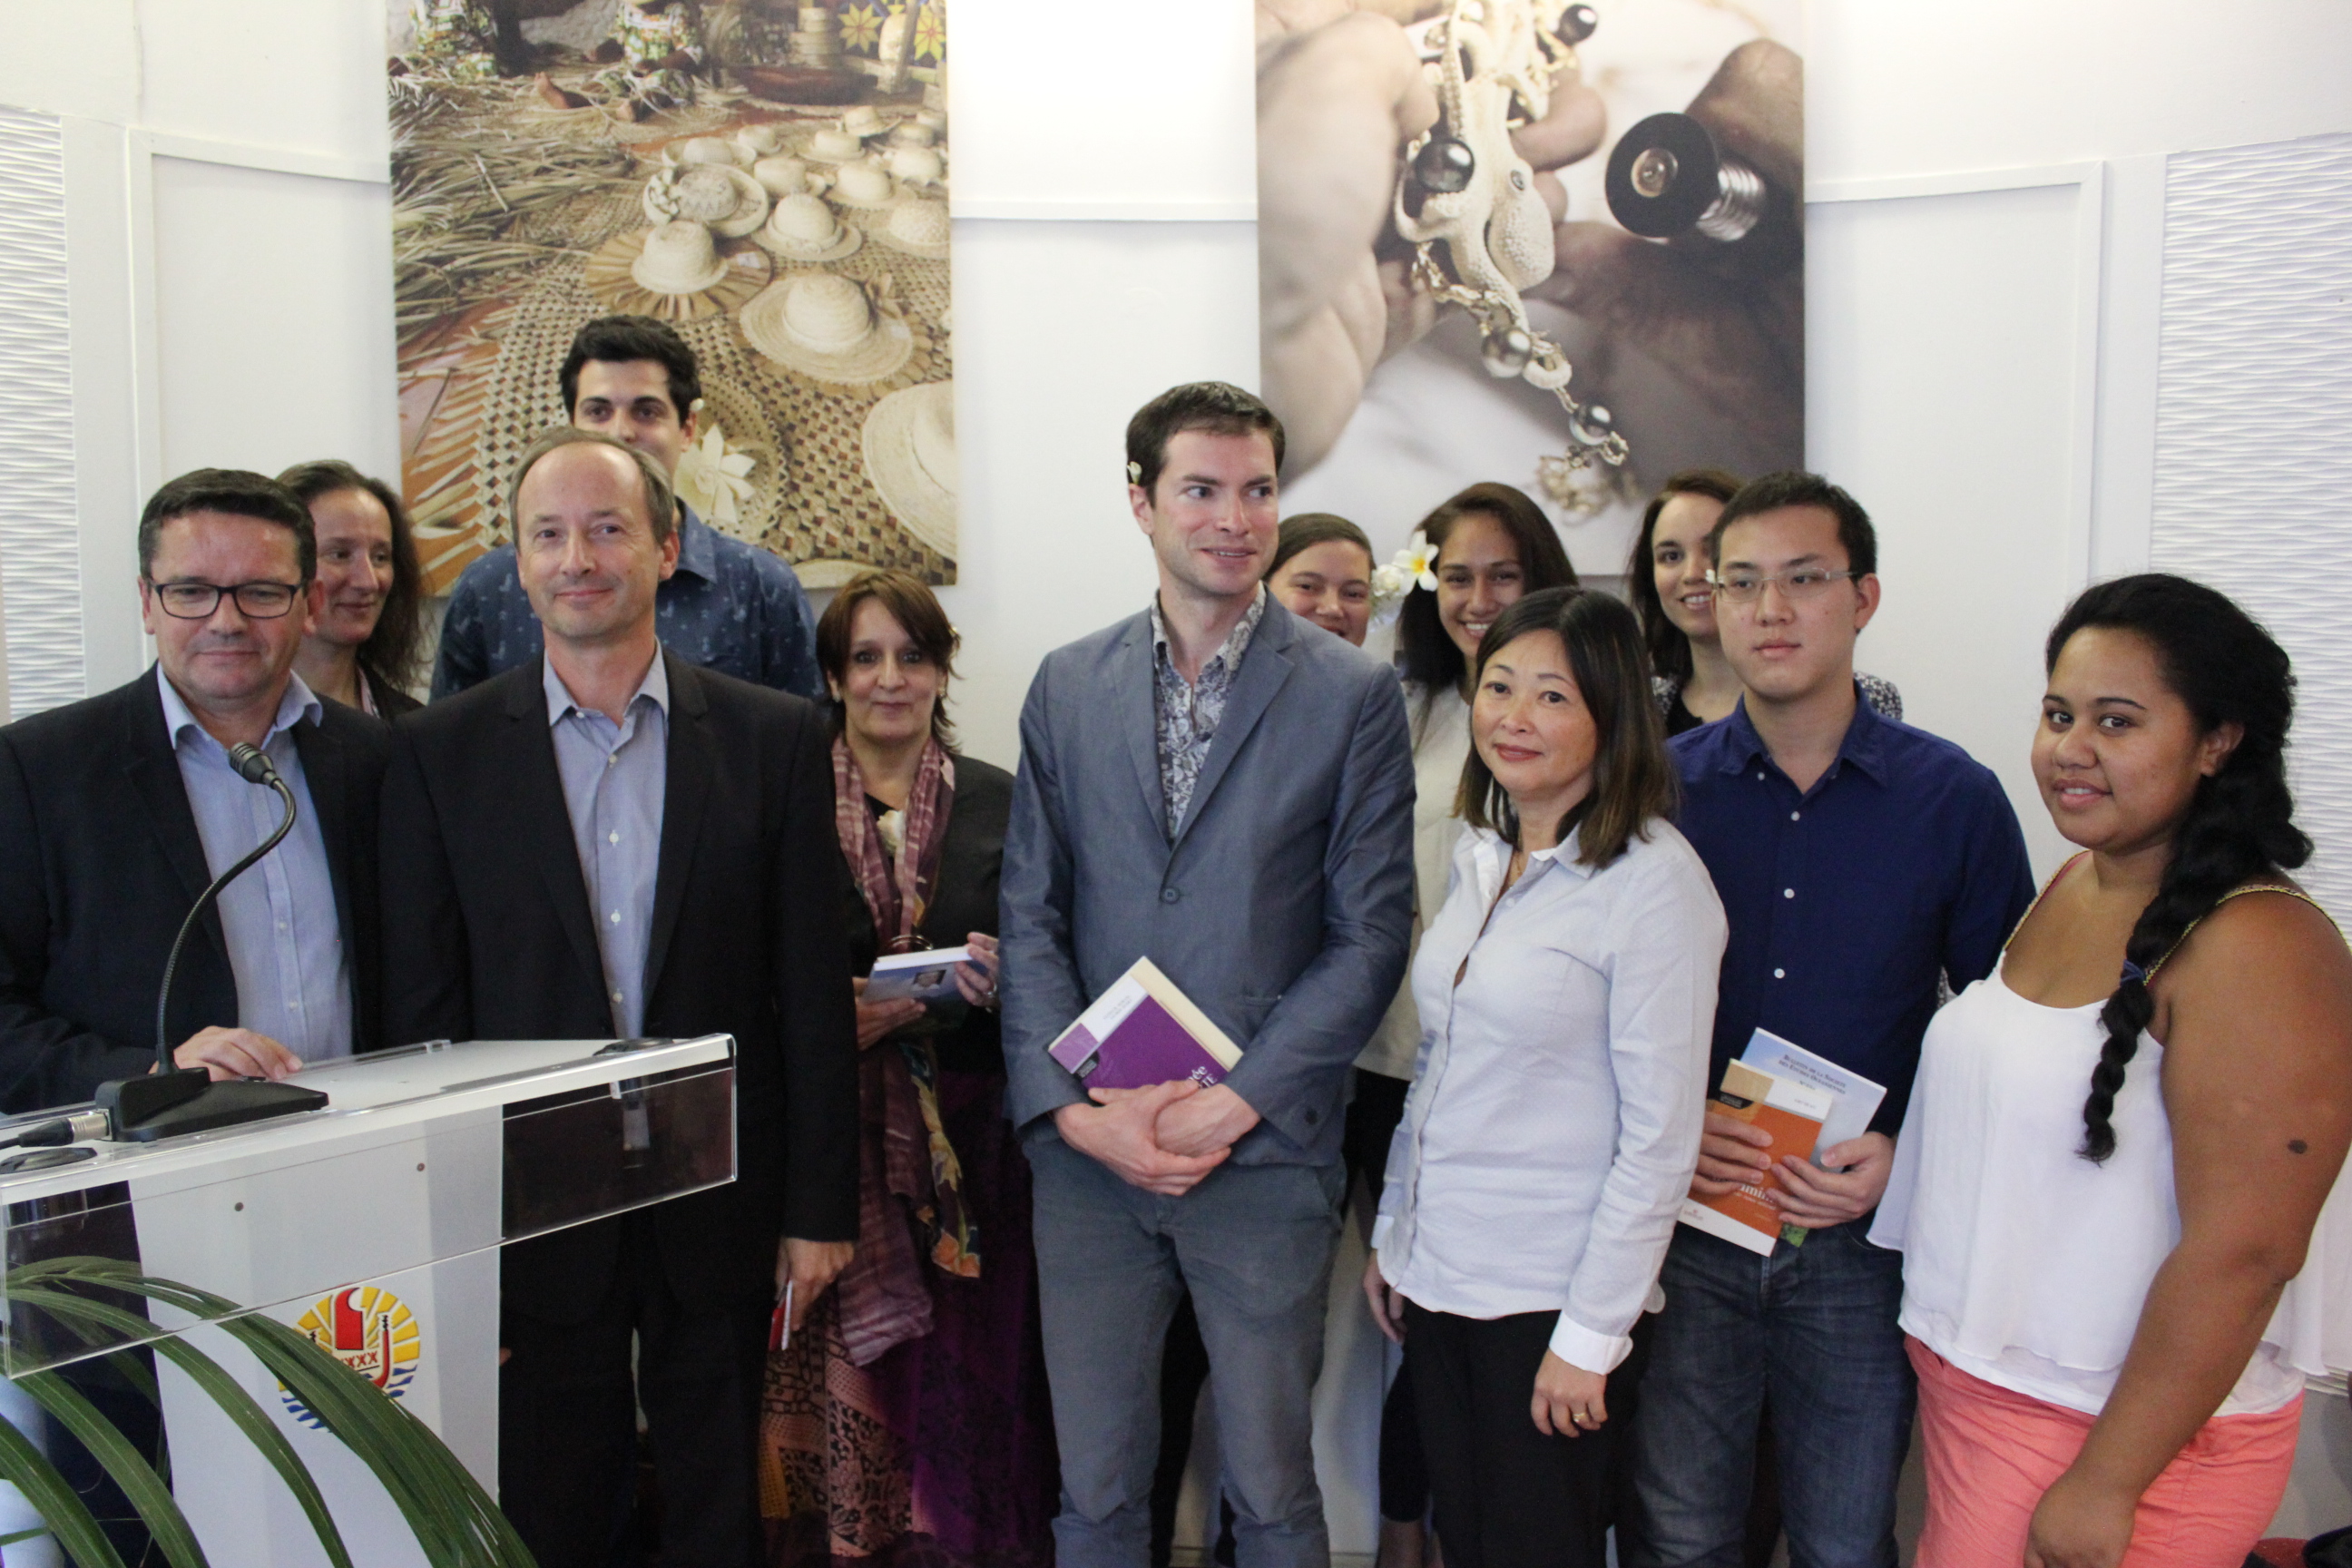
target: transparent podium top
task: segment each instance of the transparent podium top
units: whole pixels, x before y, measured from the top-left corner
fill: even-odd
[[[502,1041],[425,1044],[308,1068],[290,1080],[328,1093],[330,1104],[316,1111],[148,1143],[98,1143],[74,1163],[0,1173],[5,1249],[0,1372],[12,1376],[149,1342],[202,1322],[318,1298],[342,1288],[721,1185],[736,1175],[733,1040],[722,1034],[678,1041]]]

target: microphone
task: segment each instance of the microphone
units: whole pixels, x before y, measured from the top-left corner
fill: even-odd
[[[197,898],[179,929],[168,952],[156,1004],[155,1068],[149,1075],[100,1085],[95,1102],[111,1117],[115,1138],[143,1142],[325,1105],[327,1097],[319,1091],[263,1080],[226,1080],[215,1086],[207,1068],[178,1068],[174,1063],[168,1026],[168,1006],[180,954],[205,911],[212,907],[227,886],[276,848],[292,828],[299,812],[296,799],[265,752],[251,743],[238,742],[226,752],[232,768],[247,782],[272,789],[285,808],[277,828],[255,849],[212,880]]]

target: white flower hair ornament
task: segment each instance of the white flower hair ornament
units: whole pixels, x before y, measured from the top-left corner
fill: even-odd
[[[1371,576],[1373,624],[1383,627],[1393,623],[1400,614],[1403,601],[1416,586],[1433,593],[1437,586],[1434,566],[1438,552],[1418,530],[1404,547],[1389,563],[1375,567]]]

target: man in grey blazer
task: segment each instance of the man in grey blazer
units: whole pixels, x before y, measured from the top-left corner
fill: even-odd
[[[1211,1363],[1224,1468],[1243,1565],[1328,1565],[1328,1543],[1310,1454],[1311,1394],[1320,1365],[1327,1285],[1344,1200],[1339,1146],[1348,1069],[1395,992],[1406,961],[1411,915],[1412,773],[1404,707],[1391,671],[1270,601],[1259,582],[1274,551],[1282,427],[1261,401],[1223,383],[1175,387],[1139,410],[1127,431],[1130,505],[1158,559],[1159,594],[1148,610],[1047,656],[1029,691],[1003,877],[1003,1010],[1009,1109],[1035,1171],[1034,1235],[1065,1495],[1055,1529],[1061,1568],[1141,1568],[1147,1561],[1161,1348],[1180,1291],[1190,1289]],[[1148,956],[1245,1052],[1224,1083],[1088,1093],[1045,1053],[1050,1042],[1139,956]]]

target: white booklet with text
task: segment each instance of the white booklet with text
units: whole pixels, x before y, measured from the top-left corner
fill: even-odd
[[[1832,1098],[1811,1158],[1820,1165],[1822,1152],[1866,1132],[1885,1096],[1885,1088],[1760,1027],[1756,1030],[1739,1059],[1760,1071],[1820,1089]]]

